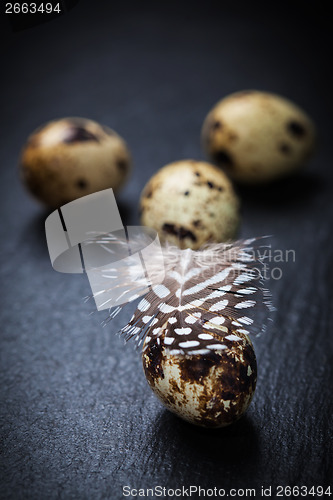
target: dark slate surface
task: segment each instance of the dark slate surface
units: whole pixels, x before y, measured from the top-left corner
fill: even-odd
[[[116,5],[111,2],[82,0],[74,9],[57,20],[11,35],[7,21],[2,14],[0,171],[1,175],[1,450],[0,497],[15,499],[122,499],[122,486],[140,487],[198,485],[202,487],[256,488],[281,485],[328,485],[332,479],[332,268],[333,256],[332,233],[332,108],[330,70],[330,27],[327,15],[319,6],[308,10],[304,2],[277,6],[261,4],[221,2],[218,9],[211,3],[193,5],[189,10],[172,2],[156,8],[157,3]],[[255,341],[259,372],[256,395],[246,417],[230,428],[212,432],[187,425],[162,408],[146,384],[138,353],[112,333],[129,318],[126,313],[105,329],[100,326],[104,313],[89,314],[93,307],[81,299],[90,292],[85,276],[58,274],[52,270],[46,248],[43,225],[47,213],[31,199],[19,182],[16,165],[20,147],[33,128],[52,118],[70,115],[91,117],[116,129],[128,142],[135,160],[134,174],[118,200],[125,224],[137,224],[137,202],[144,183],[161,165],[180,158],[203,158],[198,139],[205,112],[223,95],[246,88],[266,89],[287,96],[305,108],[316,121],[320,135],[319,148],[308,169],[298,177],[267,189],[240,192],[243,200],[242,236],[272,234],[273,249],[295,249],[296,261],[283,264],[283,279],[271,282],[278,313],[268,334]]]

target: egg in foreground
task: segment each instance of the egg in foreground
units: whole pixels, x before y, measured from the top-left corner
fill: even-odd
[[[247,409],[252,399],[255,390],[257,375],[257,369],[256,358],[252,343],[247,335],[230,333],[220,337],[216,336],[226,347],[222,349],[215,349],[205,355],[172,355],[164,344],[164,332],[158,337],[152,337],[148,342],[144,344],[142,357],[145,376],[152,390],[165,407],[183,419],[193,424],[205,427],[216,428],[223,427],[233,423],[241,417]]]
[[[248,90],[229,95],[217,103],[209,113],[204,122],[202,130],[202,141],[204,149],[211,161],[225,170],[231,178],[238,182],[252,184],[258,184],[268,182],[292,174],[304,165],[314,150],[316,133],[314,124],[308,115],[299,107],[289,100],[275,94],[252,90]]]
[[[86,195],[112,187],[116,193],[125,183],[131,168],[131,157],[124,140],[115,132],[111,129],[94,121],[83,118],[73,117],[52,121],[42,126],[29,136],[23,148],[20,160],[21,177],[30,192],[40,201],[49,208],[57,208],[69,202]]]
[[[158,171],[148,182],[142,192],[140,201],[141,223],[153,228],[157,231],[162,242],[166,241],[181,248],[197,249],[207,242],[222,242],[232,240],[236,236],[240,222],[239,208],[240,204],[239,200],[228,177],[217,167],[206,162],[191,160],[181,160],[167,165]]]

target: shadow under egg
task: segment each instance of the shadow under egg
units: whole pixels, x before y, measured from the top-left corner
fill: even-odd
[[[19,244],[22,249],[30,250],[29,259],[34,260],[46,260],[50,263],[50,259],[47,244],[45,230],[45,221],[49,215],[54,211],[52,210],[43,209],[31,218],[26,226],[20,235]]]
[[[245,205],[257,206],[262,208],[263,206],[272,209],[287,210],[307,204],[309,200],[323,193],[327,188],[327,182],[323,178],[316,174],[308,172],[298,172],[284,178],[273,182],[255,186],[253,185],[237,184],[236,191],[243,201]]]
[[[222,466],[236,468],[241,476],[241,469],[237,468],[241,466],[255,465],[259,458],[259,446],[257,432],[250,417],[246,415],[241,418],[233,424],[226,427],[216,429],[212,429],[196,426],[181,419],[168,410],[164,410],[156,417],[155,431],[154,435],[159,437],[159,439],[165,442],[169,449],[177,449],[182,456],[182,459],[192,463],[195,461],[201,462],[204,460],[207,466],[211,468],[212,476]]]

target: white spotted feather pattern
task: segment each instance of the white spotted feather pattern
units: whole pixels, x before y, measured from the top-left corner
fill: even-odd
[[[261,252],[262,238],[253,238],[234,242],[230,244],[211,244],[199,251],[184,250],[168,245],[162,248],[165,270],[165,277],[162,283],[150,287],[150,291],[140,300],[134,313],[128,324],[119,331],[127,340],[134,338],[138,345],[155,337],[174,355],[191,355],[204,354],[217,349],[221,350],[226,348],[223,340],[239,340],[238,334],[260,334],[265,328],[265,320],[272,309],[269,291],[263,287],[263,269],[265,265]],[[110,311],[110,320],[121,311],[122,307],[118,307]]]

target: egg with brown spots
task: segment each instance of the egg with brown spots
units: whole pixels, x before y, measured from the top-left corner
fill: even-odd
[[[144,344],[142,357],[145,376],[152,390],[165,407],[185,420],[200,426],[215,428],[227,426],[240,418],[247,409],[252,399],[256,387],[257,371],[256,356],[250,339],[244,334],[226,334],[220,339],[226,347],[222,349],[215,349],[205,355],[171,355],[169,349],[164,346],[164,332],[158,337],[152,337],[148,342]]]
[[[131,157],[124,140],[113,130],[94,121],[83,118],[65,118],[56,121],[52,121],[42,126],[30,135],[23,149],[20,160],[21,175],[24,183],[32,194],[49,208],[57,208],[66,203],[86,195],[112,187],[117,192],[125,182],[129,174],[131,166]]]
[[[256,184],[272,181],[276,179],[293,173],[305,164],[313,152],[315,144],[315,127],[312,121],[306,113],[294,103],[280,96],[268,92],[252,91],[243,91],[228,96],[216,104],[206,117],[202,130],[202,141],[204,149],[211,160],[226,171],[234,180],[245,183]]]
[[[158,171],[148,182],[142,192],[140,201],[141,223],[155,229],[158,233],[161,241],[177,245],[181,248],[197,249],[207,242],[223,242],[235,238],[240,222],[239,208],[240,204],[229,178],[217,167],[205,162],[190,160],[181,160],[167,165]]]

